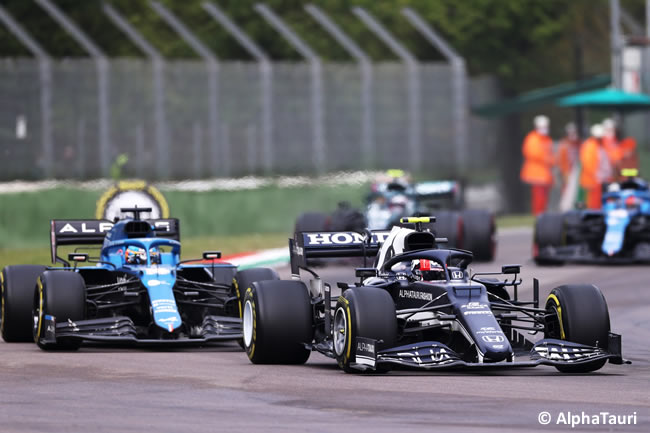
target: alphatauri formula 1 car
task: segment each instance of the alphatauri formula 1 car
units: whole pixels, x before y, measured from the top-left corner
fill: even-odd
[[[413,228],[395,227],[390,231],[376,231],[363,234],[352,232],[324,232],[302,233],[290,240],[292,272],[295,278],[290,281],[257,281],[246,289],[243,304],[243,325],[244,343],[249,359],[254,363],[305,363],[313,350],[335,359],[345,372],[377,371],[382,372],[398,367],[419,369],[532,367],[542,364],[556,367],[560,372],[588,372],[600,369],[607,361],[621,365],[621,336],[611,333],[607,304],[600,290],[592,285],[565,285],[553,289],[543,306],[539,306],[538,281],[533,281],[533,301],[518,300],[517,289],[522,281],[518,277],[520,265],[504,265],[500,273],[513,278],[500,280],[491,278],[493,274],[470,274],[468,267],[473,254],[463,250],[438,248],[446,241],[421,227],[434,219],[422,217],[402,219]],[[331,298],[331,286],[305,265],[306,258],[347,256],[376,256],[374,266],[355,270],[360,281],[352,284],[336,283],[343,293],[336,299]],[[308,284],[298,280],[300,269],[312,275]],[[528,334],[540,334],[544,337],[536,342],[528,338]]]
[[[650,190],[648,183],[636,177],[629,177],[623,181],[608,185],[607,190],[603,195],[601,210],[577,210],[564,213],[546,213],[539,216],[535,226],[533,257],[538,264],[558,264],[566,262],[589,263],[650,263]]]
[[[149,208],[121,209],[135,216],[114,223],[106,220],[51,220],[51,254],[53,263],[62,263],[62,268],[30,265],[6,266],[1,273],[2,304],[1,331],[3,339],[8,342],[34,341],[43,349],[77,349],[83,341],[126,344],[198,344],[242,338],[238,282],[248,286],[247,278],[273,279],[278,277],[273,270],[249,270],[238,273],[235,266],[220,260],[220,251],[204,251],[202,261],[180,261],[179,223],[177,219],[140,220],[139,212],[151,212]],[[58,247],[80,245],[64,259],[58,256]],[[91,251],[98,251],[97,258],[90,255]]]
[[[312,231],[361,231],[366,227],[372,230],[389,230],[395,225],[400,225],[400,218],[415,215],[427,215],[433,211],[437,217],[436,232],[448,239],[448,246],[473,250],[475,260],[490,261],[494,259],[496,247],[496,231],[494,215],[487,210],[473,209],[465,209],[461,184],[457,181],[443,180],[411,183],[401,170],[390,170],[387,177],[373,184],[367,198],[364,211],[357,209],[342,201],[336,210],[330,214],[315,212],[305,212],[296,219],[295,232]]]

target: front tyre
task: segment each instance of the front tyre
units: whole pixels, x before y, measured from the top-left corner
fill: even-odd
[[[334,315],[333,340],[334,351],[339,366],[347,373],[357,373],[361,371],[351,365],[356,362],[356,337],[362,337],[377,340],[376,350],[393,347],[397,339],[397,321],[394,301],[388,292],[382,289],[369,287],[357,287],[346,290],[337,302]],[[376,369],[375,372],[386,372],[381,369]]]
[[[57,338],[55,342],[47,341],[45,316],[53,316],[58,324],[69,320],[74,321],[83,320],[85,316],[86,290],[84,281],[79,273],[67,271],[46,271],[38,278],[36,291],[34,295],[33,312],[33,339],[40,348],[46,350],[77,350],[81,343],[81,339]]]
[[[0,332],[5,342],[32,342],[32,302],[37,279],[45,270],[46,266],[34,265],[15,265],[5,267],[0,275],[0,293],[1,299]]]
[[[302,281],[268,280],[256,282],[245,290],[242,319],[244,348],[251,362],[255,364],[304,364],[310,356],[311,351],[304,346],[312,343],[313,338],[313,312],[308,290]]]
[[[545,337],[559,339],[596,347],[607,349],[608,339],[610,328],[610,323],[607,304],[601,291],[595,285],[565,285],[553,289],[546,300],[547,319]],[[567,373],[585,373],[598,370],[607,362],[603,359],[584,364],[563,366],[555,366],[559,371]]]

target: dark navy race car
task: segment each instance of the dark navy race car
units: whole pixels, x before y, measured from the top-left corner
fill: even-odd
[[[539,216],[535,225],[533,257],[538,264],[557,264],[565,262],[600,263],[631,263],[650,262],[650,190],[647,182],[635,177],[636,173],[631,173],[634,175],[622,181],[608,185],[602,199],[602,210],[579,210],[562,213],[546,213]]]
[[[42,349],[77,349],[83,341],[137,344],[191,344],[242,339],[238,282],[248,286],[247,278],[277,279],[275,271],[253,269],[237,273],[236,266],[220,261],[220,252],[204,251],[202,261],[180,261],[179,223],[177,219],[140,220],[139,213],[152,211],[147,208],[121,209],[135,216],[114,223],[106,220],[52,220],[51,225],[51,253],[53,263],[62,263],[62,268],[30,265],[6,266],[2,272],[2,308],[1,333],[6,342],[35,341]],[[58,247],[65,246],[79,246],[68,254],[67,260],[58,256]],[[92,258],[93,250],[99,254]]]
[[[500,271],[507,279],[494,279],[492,274],[470,274],[468,267],[473,257],[469,251],[437,247],[446,241],[423,229],[421,225],[433,222],[427,217],[401,220],[415,228],[395,227],[390,231],[378,231],[361,234],[353,232],[324,232],[300,233],[290,241],[293,281],[258,281],[246,290],[243,307],[244,346],[252,363],[305,363],[313,350],[335,359],[345,372],[375,371],[383,372],[396,367],[421,369],[530,367],[542,364],[553,366],[562,372],[588,372],[600,369],[607,361],[622,365],[621,336],[611,333],[607,304],[600,290],[592,285],[565,285],[553,289],[543,306],[539,306],[538,281],[533,282],[533,301],[521,301],[517,296],[519,265],[505,265]],[[360,281],[352,284],[337,282],[342,294],[336,299],[331,298],[331,286],[305,265],[307,258],[360,256],[375,257],[374,266],[355,270]],[[300,269],[312,275],[308,284],[299,280]],[[532,340],[530,335],[540,334],[542,339]]]

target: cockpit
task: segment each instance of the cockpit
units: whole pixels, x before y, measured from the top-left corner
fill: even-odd
[[[135,265],[147,265],[147,251],[145,248],[133,245],[129,245],[126,249],[124,253],[124,260],[126,264]],[[150,259],[150,264],[154,265],[156,264],[158,265],[162,263],[162,256],[159,247],[155,246],[150,248],[148,252]]]

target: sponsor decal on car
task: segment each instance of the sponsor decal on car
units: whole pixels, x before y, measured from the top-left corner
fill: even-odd
[[[368,366],[374,367],[376,362],[376,340],[360,337],[356,337],[356,351],[355,362],[359,364],[370,365]]]
[[[489,343],[500,343],[505,341],[505,337],[502,335],[484,335],[481,337],[484,342]]]
[[[419,300],[432,301],[433,298],[431,293],[413,290],[400,290],[399,293],[399,297],[403,298],[414,299]]]
[[[303,233],[304,245],[307,246],[332,245],[354,245],[361,244],[366,240],[365,235],[354,232],[325,232],[321,233]],[[387,238],[390,232],[373,232],[371,242],[374,244],[383,243]]]

